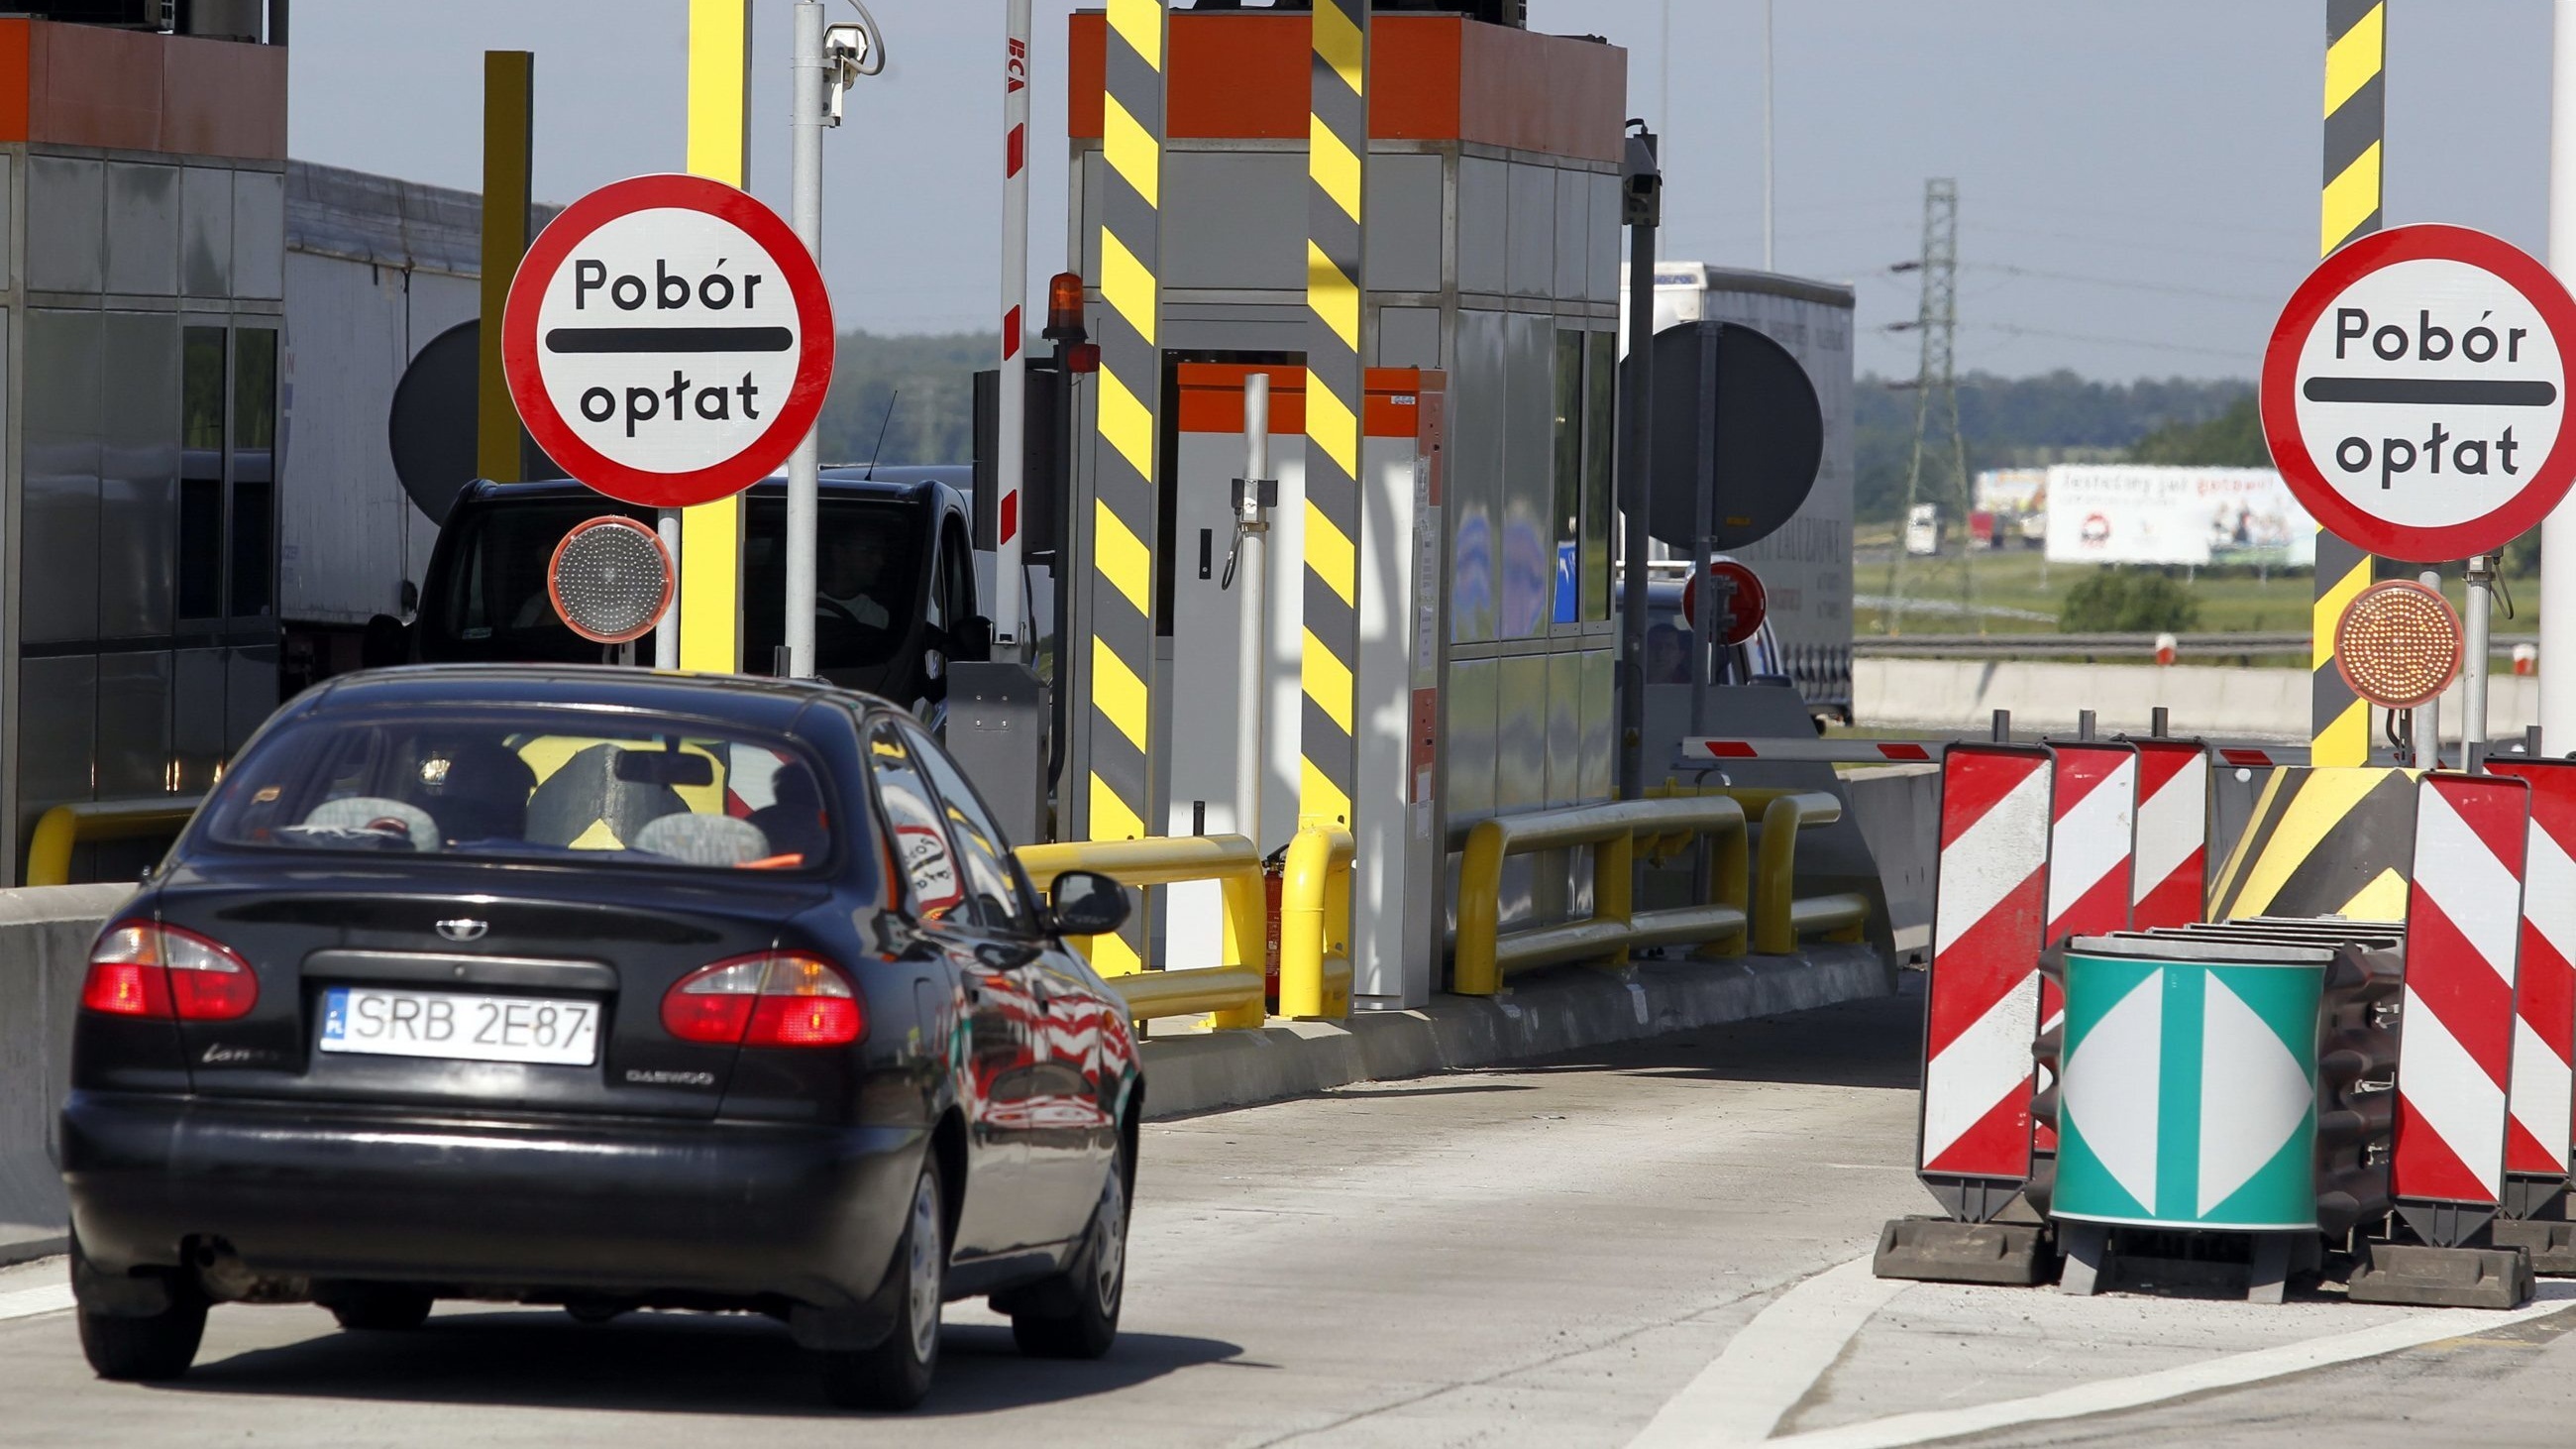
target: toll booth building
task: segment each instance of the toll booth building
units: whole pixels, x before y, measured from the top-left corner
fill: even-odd
[[[1374,17],[1364,259],[1366,394],[1355,691],[1354,997],[1363,1005],[1423,1004],[1436,984],[1447,912],[1449,852],[1477,818],[1609,799],[1615,787],[1612,435],[1626,53],[1609,45],[1444,14],[1380,12]],[[1233,480],[1243,472],[1242,379],[1256,368],[1271,377],[1270,455],[1281,487],[1271,547],[1265,814],[1252,833],[1266,853],[1287,844],[1298,824],[1304,532],[1302,455],[1311,40],[1308,14],[1206,8],[1173,12],[1167,56],[1168,136],[1161,188],[1162,384],[1154,771],[1164,833],[1234,832],[1237,591],[1223,587]],[[1069,112],[1076,201],[1068,243],[1099,301],[1105,20],[1091,12],[1071,20]],[[1217,963],[1219,900],[1210,884],[1166,891],[1160,960],[1175,967]],[[1564,864],[1516,860],[1505,888],[1507,914],[1551,913],[1568,903]],[[1076,488],[1088,488],[1095,449],[1084,390]],[[1090,720],[1076,710],[1069,781],[1085,778]],[[1071,638],[1080,639],[1091,569],[1077,554]]]
[[[282,47],[106,26],[0,18],[0,415],[0,536],[8,584],[0,603],[0,811],[12,822],[0,858],[13,885],[34,819],[54,803],[202,793],[228,755],[279,703],[276,561],[287,70]]]

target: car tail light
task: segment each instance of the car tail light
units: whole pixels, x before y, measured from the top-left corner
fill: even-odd
[[[663,998],[661,1014],[664,1027],[677,1039],[708,1044],[772,1047],[837,1046],[857,1040],[864,1031],[865,1012],[856,990],[838,968],[818,957],[796,953],[766,953],[713,963],[680,980]]]
[[[247,1016],[258,1000],[257,975],[241,957],[218,942],[181,928],[128,921],[104,931],[93,950],[81,997],[83,1008],[106,1014],[213,1022]]]

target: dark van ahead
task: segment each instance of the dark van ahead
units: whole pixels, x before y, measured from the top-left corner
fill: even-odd
[[[816,641],[819,672],[832,683],[914,707],[927,716],[945,695],[945,661],[988,659],[993,631],[979,601],[966,498],[948,481],[920,469],[875,479],[853,468],[826,470],[819,487]],[[616,502],[568,479],[514,484],[478,481],[463,491],[441,532],[427,572],[418,615],[399,658],[430,663],[600,663],[603,647],[574,634],[557,616],[547,592],[546,575],[555,547],[572,527],[590,518],[619,513],[651,525],[653,510]],[[768,673],[783,634],[786,489],[783,480],[770,479],[748,490],[742,605],[744,666],[751,673]]]

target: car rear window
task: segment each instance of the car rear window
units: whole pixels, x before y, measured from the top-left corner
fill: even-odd
[[[504,710],[480,714],[318,717],[271,732],[229,772],[206,827],[207,838],[225,846],[730,870],[802,870],[820,867],[832,857],[836,831],[812,757],[786,739],[733,733],[706,724],[567,710]]]

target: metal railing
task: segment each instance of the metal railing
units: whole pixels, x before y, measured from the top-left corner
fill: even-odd
[[[1261,858],[1252,840],[1238,835],[1038,844],[1021,847],[1014,853],[1031,878],[1044,884],[1065,870],[1091,870],[1133,887],[1213,879],[1219,883],[1225,904],[1221,963],[1218,967],[1141,971],[1107,978],[1134,1019],[1207,1013],[1216,1029],[1258,1028],[1266,1023],[1267,904]]]
[[[203,798],[199,796],[71,803],[52,807],[39,818],[28,851],[24,883],[29,886],[70,885],[72,857],[76,845],[98,841],[142,838],[161,835],[175,836],[187,824]]]
[[[1498,817],[1477,822],[1468,830],[1459,872],[1457,929],[1452,986],[1460,995],[1495,995],[1510,972],[1585,959],[1623,966],[1634,947],[1723,941],[1747,935],[1747,826],[1741,805],[1712,793],[1689,798],[1629,801]],[[1593,909],[1590,918],[1503,933],[1499,919],[1503,861],[1512,854],[1589,845],[1593,850]],[[1710,837],[1709,902],[1646,912],[1633,910],[1634,864],[1641,839],[1662,850],[1668,840]]]
[[[1855,637],[1851,649],[1857,658],[2052,658],[2071,656],[2154,656],[2158,635],[2150,632],[2070,633],[2029,632],[1987,634],[1913,633]],[[2290,631],[2179,633],[2176,637],[2179,658],[2219,659],[2284,654],[2307,656],[2312,648],[2309,630]],[[2534,634],[2495,634],[2490,639],[2491,652],[2499,659],[2509,657],[2515,645],[2538,642]]]
[[[1794,876],[1797,838],[1802,831],[1836,823],[1843,815],[1842,801],[1830,792],[1777,788],[1715,787],[1745,810],[1760,809],[1753,878],[1751,943],[1753,952],[1769,955],[1793,954],[1803,934],[1822,933],[1829,942],[1862,942],[1871,909],[1869,897],[1854,891],[1801,897],[1795,894]]]
[[[1313,825],[1301,829],[1287,850],[1282,881],[1279,932],[1279,1007],[1283,1017],[1343,1019],[1349,1015],[1352,980],[1350,886],[1356,844],[1350,832],[1338,827]]]

